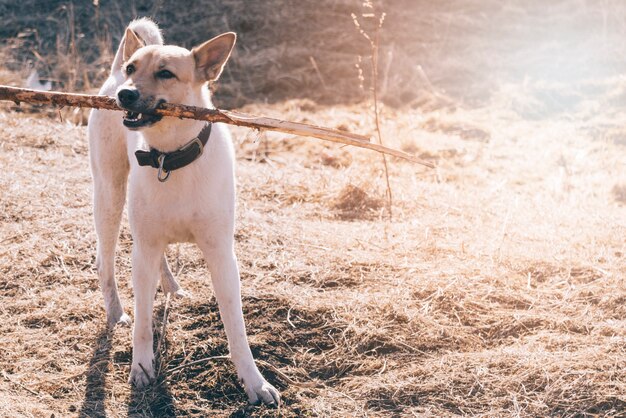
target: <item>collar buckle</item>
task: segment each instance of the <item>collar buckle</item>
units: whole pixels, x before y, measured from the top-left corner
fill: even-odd
[[[198,145],[199,153],[196,158],[200,157],[201,156],[203,152],[204,146],[202,142],[199,137],[195,137],[190,141],[177,150],[180,151],[185,151],[193,145],[196,144]]]

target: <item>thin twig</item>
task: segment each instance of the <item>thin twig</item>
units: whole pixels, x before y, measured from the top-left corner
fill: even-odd
[[[167,374],[170,374],[191,366],[194,365],[215,360],[228,360],[231,358],[229,354],[224,356],[217,356],[209,357],[197,360],[189,363],[183,364],[167,371]]]
[[[294,381],[285,374],[269,363],[262,360],[256,360],[256,363],[261,365],[270,369],[277,375],[289,384],[294,386],[306,388],[312,388],[321,387],[321,385],[312,382],[308,383],[302,383]],[[211,361],[216,360],[229,360],[232,358],[228,355],[224,356],[214,356],[201,359],[188,363],[181,365],[167,371],[168,374],[172,374],[176,372],[186,368],[194,365]]]
[[[500,264],[502,260],[502,247],[504,243],[505,239],[507,235],[507,230],[511,215],[511,204],[509,204],[502,224],[499,239],[499,244],[497,250],[497,260]],[[515,206],[517,203],[515,201]]]
[[[5,379],[10,382],[20,387],[30,393],[36,396],[40,397],[42,395],[41,394],[27,387],[21,383],[12,379],[5,371],[2,371],[2,374]]]
[[[170,302],[171,293],[167,293],[164,310],[162,320],[161,331],[157,345],[156,353],[160,356],[159,366],[159,370],[162,363],[163,357],[161,350],[163,342],[165,338],[166,331],[166,327],[168,316],[168,310]],[[160,375],[160,369],[159,372]]]
[[[313,56],[309,56],[309,59],[325,91],[327,88],[327,86],[322,75],[316,62]]]
[[[141,368],[143,372],[146,376],[149,382],[152,383],[154,382],[154,379],[149,375],[147,371],[141,363],[139,363],[139,367]]]
[[[290,326],[295,329],[296,327],[292,322],[290,319],[290,315],[292,308],[290,307],[287,313],[287,317],[286,319]]]
[[[378,24],[376,28],[375,35],[373,39],[362,27],[355,14],[352,14],[353,21],[357,29],[364,38],[369,42],[371,50],[372,76],[372,85],[374,105],[375,121],[378,139],[380,146],[384,148],[380,123],[379,100],[378,63],[380,31],[384,22],[385,17],[385,13],[382,13],[379,18]],[[392,191],[389,178],[389,171],[385,153],[382,153],[387,190],[389,219],[392,220],[393,216],[392,208],[393,202]],[[366,7],[372,8],[371,4],[366,4]]]
[[[293,380],[274,366],[271,364],[263,360],[256,360],[256,363],[268,368],[272,370],[278,376],[289,384],[293,386],[305,388],[319,388],[324,386],[315,382],[303,383],[297,382]]]
[[[371,45],[372,45],[372,60],[373,82],[374,107],[375,113],[375,119],[379,142],[381,146],[385,146],[383,144],[382,134],[380,124],[379,109],[378,86],[379,85],[378,78],[378,61],[379,39],[379,34],[384,21],[385,14],[383,13],[380,18],[375,34],[375,38]],[[392,191],[389,178],[389,172],[386,155],[382,154],[383,161],[386,181],[388,200],[389,219],[392,220],[393,216],[392,208],[393,204]]]

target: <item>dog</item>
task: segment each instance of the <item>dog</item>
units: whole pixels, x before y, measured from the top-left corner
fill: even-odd
[[[114,269],[114,257],[128,182],[129,207],[128,212],[133,241],[132,256],[132,280],[134,299],[133,353],[129,382],[139,388],[147,386],[154,378],[153,332],[152,327],[153,303],[159,279],[163,292],[184,297],[184,292],[171,274],[163,253],[169,243],[195,242],[202,251],[210,271],[215,294],[226,333],[232,361],[251,403],[280,404],[280,393],[263,378],[256,366],[248,344],[242,309],[239,273],[234,248],[235,187],[234,174],[234,151],[229,131],[224,124],[157,116],[151,112],[162,103],[174,103],[213,108],[207,83],[218,79],[235,44],[236,35],[228,31],[190,50],[178,46],[164,45],[158,25],[146,18],[130,22],[117,50],[109,77],[100,90],[101,95],[115,95],[119,106],[126,110],[123,116],[117,111],[93,110],[88,123],[90,159],[94,188],[94,214],[97,237],[96,265],[104,301],[108,325],[130,324],[130,318],[125,313],[118,294]]]

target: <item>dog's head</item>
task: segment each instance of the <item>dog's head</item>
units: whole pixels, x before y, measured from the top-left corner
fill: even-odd
[[[117,104],[126,110],[123,122],[125,126],[131,129],[140,129],[153,125],[161,120],[160,116],[148,114],[162,103],[194,104],[199,102],[204,83],[218,79],[237,39],[235,33],[228,32],[218,36],[194,48],[190,51],[182,47],[154,45],[145,46],[143,42],[130,28],[126,30],[123,47],[124,64],[121,69],[127,80],[117,89]]]

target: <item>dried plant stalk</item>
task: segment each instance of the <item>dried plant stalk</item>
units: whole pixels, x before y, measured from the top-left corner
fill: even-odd
[[[375,30],[375,35],[373,39],[362,27],[355,14],[352,14],[352,19],[357,29],[364,38],[370,43],[371,53],[372,75],[372,88],[374,105],[375,123],[379,144],[384,147],[380,121],[379,98],[379,74],[378,61],[380,42],[380,32],[384,22],[385,16],[383,12],[378,19],[378,24]],[[393,220],[393,196],[389,176],[389,171],[387,159],[385,153],[382,153],[382,157],[387,190],[387,194],[388,202],[387,206],[390,220]],[[366,8],[373,9],[372,3],[367,1],[362,4]],[[377,16],[373,13],[367,15],[373,18]],[[360,77],[363,77],[361,72]]]
[[[365,136],[307,124],[285,121],[279,119],[249,115],[237,112],[166,103],[154,111],[156,115],[220,122],[245,127],[270,130],[297,135],[306,136],[368,149],[381,153],[391,155],[429,167],[434,169],[434,164],[423,160],[405,152],[369,142],[369,138]],[[46,92],[6,86],[0,86],[0,100],[6,100],[18,103],[23,102],[35,104],[47,104],[61,106],[83,107],[123,111],[117,104],[114,97],[57,92]]]

